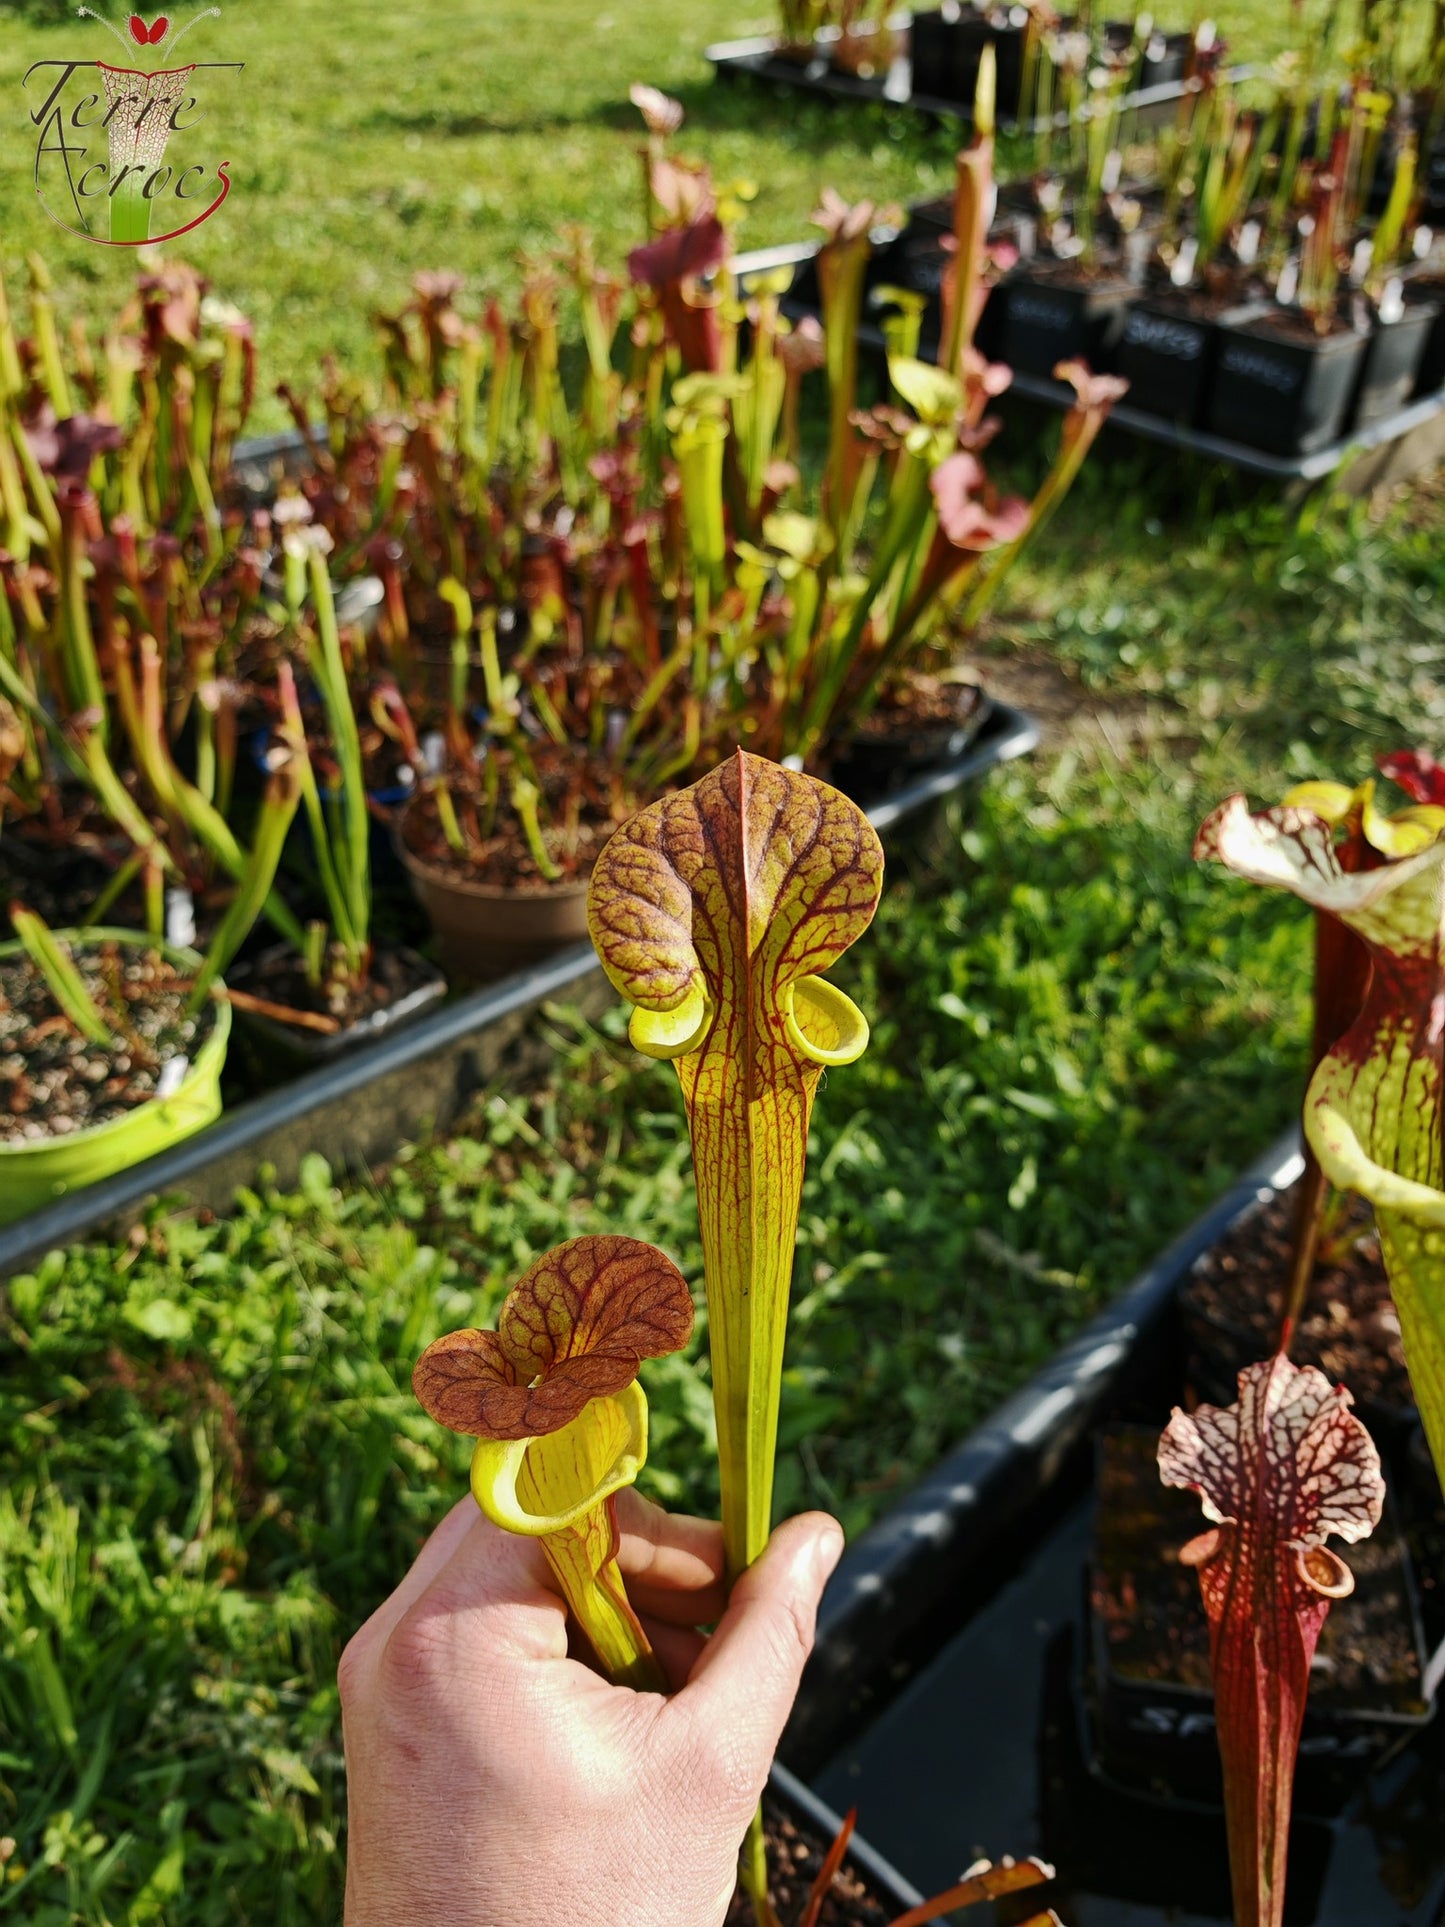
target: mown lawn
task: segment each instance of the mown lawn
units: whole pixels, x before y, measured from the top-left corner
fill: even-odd
[[[828,1504],[856,1531],[1117,1288],[1287,1121],[1299,1094],[1309,933],[1294,906],[1193,868],[1187,850],[1201,815],[1234,786],[1267,800],[1304,775],[1364,775],[1376,753],[1409,742],[1445,749],[1445,503],[1438,480],[1400,501],[1286,511],[1218,472],[1122,452],[1089,471],[981,648],[1001,678],[1025,665],[1079,712],[1045,755],[1001,774],[925,843],[895,846],[880,919],[836,974],[874,1020],[874,1043],[859,1065],[830,1074],[819,1101],[796,1276],[779,1505]],[[699,1272],[685,1132],[670,1071],[634,1058],[615,1019],[595,1029],[555,1011],[556,1073],[536,1087],[492,1091],[463,1132],[411,1151],[371,1182],[338,1182],[315,1160],[290,1194],[258,1181],[219,1225],[160,1215],[127,1243],[62,1253],[0,1290],[0,1839],[11,1840],[0,1915],[37,1923],[309,1923],[338,1917],[343,1803],[334,1673],[340,1647],[462,1484],[465,1451],[421,1417],[407,1390],[411,1361],[436,1331],[489,1318],[507,1284],[540,1248],[589,1228],[643,1233]],[[611,25],[571,0],[405,11],[244,0],[214,30],[246,41],[250,185],[192,251],[227,294],[255,312],[270,372],[303,378],[324,347],[362,356],[370,304],[399,298],[412,267],[454,262],[490,285],[519,243],[543,244],[557,215],[584,217],[618,248],[631,236],[634,163],[624,84],[639,72],[686,93],[694,139],[720,170],[758,178],[757,237],[794,233],[822,180],[885,197],[941,184],[949,150],[938,136],[708,90],[697,48],[740,23],[716,0],[678,10],[610,0]],[[675,1504],[712,1505],[709,1396],[701,1336],[689,1356],[651,1368],[654,1492]],[[53,246],[7,139],[0,205],[5,267],[42,237],[72,308],[111,301],[122,271],[102,250]],[[42,46],[87,29],[36,27],[0,5],[0,90]]]
[[[955,143],[946,130],[916,117],[846,111],[753,87],[713,87],[703,47],[772,26],[761,0],[691,0],[682,8],[647,0],[457,0],[389,9],[351,0],[224,0],[221,19],[197,25],[176,60],[245,61],[245,73],[207,81],[203,101],[215,134],[196,151],[231,161],[232,197],[216,217],[180,243],[221,294],[253,316],[269,377],[307,384],[325,351],[369,358],[371,310],[400,304],[416,269],[444,266],[464,272],[473,294],[515,288],[517,255],[546,251],[563,223],[583,223],[597,235],[602,259],[617,261],[637,238],[636,116],[625,95],[634,78],[672,90],[689,110],[683,147],[708,159],[720,181],[750,181],[758,189],[744,242],[757,246],[800,237],[824,184],[877,201],[907,201],[947,186]],[[112,37],[61,0],[0,0],[0,271],[14,277],[30,249],[40,248],[63,283],[70,312],[108,310],[129,283],[128,254],[69,237],[46,216],[33,191],[35,135],[21,81],[34,60],[120,58]],[[1295,31],[1289,10],[1257,0],[1225,0],[1211,12],[1232,42],[1273,56]],[[257,415],[262,427],[282,419],[268,387]]]

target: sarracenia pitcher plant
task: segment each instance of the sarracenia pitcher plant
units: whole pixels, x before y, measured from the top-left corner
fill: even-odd
[[[1198,1492],[1211,1527],[1179,1550],[1180,1563],[1196,1569],[1207,1614],[1236,1927],[1279,1927],[1283,1920],[1287,1851],[1294,1773],[1313,1655],[1331,1603],[1353,1591],[1354,1573],[1324,1542],[1330,1534],[1352,1544],[1367,1538],[1379,1522],[1385,1493],[1378,1454],[1365,1428],[1350,1411],[1351,1397],[1313,1367],[1297,1368],[1282,1352],[1239,1373],[1239,1402],[1226,1410],[1204,1405],[1190,1415],[1176,1408],[1159,1444],[1159,1467],[1164,1484]]]
[[[666,1691],[664,1676],[627,1597],[616,1559],[619,1538],[614,1495],[634,1482],[647,1457],[647,1404],[637,1377],[640,1361],[678,1351],[691,1334],[694,1312],[687,1283],[659,1249],[620,1235],[573,1239],[539,1258],[515,1285],[501,1308],[497,1331],[459,1330],[430,1345],[414,1369],[413,1388],[428,1413],[451,1430],[476,1437],[470,1485],[482,1513],[503,1529],[539,1539],[573,1615],[611,1678],[641,1690]]]
[[[865,815],[851,801],[814,779],[740,752],[693,786],[644,810],[613,835],[594,866],[588,902],[591,935],[609,979],[634,1005],[629,1036],[639,1051],[675,1062],[689,1118],[705,1267],[726,1556],[732,1576],[757,1559],[768,1537],[789,1289],[811,1106],[824,1067],[852,1062],[867,1045],[864,1015],[820,976],[869,925],[880,897],[882,848]]]
[[[1445,809],[1412,807],[1388,816],[1375,803],[1375,784],[1369,780],[1352,789],[1333,781],[1309,781],[1292,788],[1282,799],[1283,806],[1312,811],[1332,827],[1336,860],[1344,873],[1371,870],[1426,846],[1445,826]],[[1371,972],[1370,954],[1362,940],[1327,909],[1315,908],[1313,1006],[1309,1076],[1360,1015]],[[1308,1143],[1295,1220],[1291,1276],[1283,1313],[1279,1342],[1287,1351],[1308,1298],[1327,1214],[1328,1180]],[[1200,856],[1215,854],[1207,824],[1196,848]],[[1405,776],[1396,775],[1402,787],[1410,788]]]
[[[1195,854],[1216,856],[1240,876],[1286,889],[1337,920],[1363,940],[1373,966],[1361,1011],[1318,1064],[1307,1091],[1304,1120],[1307,1137],[1330,1183],[1359,1193],[1374,1206],[1406,1360],[1437,1468],[1445,1476],[1445,1088],[1445,843],[1440,809],[1427,804],[1396,816],[1379,866],[1350,872],[1341,867],[1332,825],[1314,810],[1288,806],[1251,815],[1244,798],[1236,795],[1215,811],[1200,831]]]

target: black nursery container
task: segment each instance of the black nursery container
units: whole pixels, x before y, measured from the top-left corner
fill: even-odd
[[[913,13],[910,38],[911,94],[973,108],[983,48],[993,44],[996,63],[996,109],[1001,117],[1016,118],[1020,115],[1027,16],[1019,7],[1006,16],[988,15],[970,8],[944,6],[939,12]]]
[[[1217,337],[1216,320],[1191,310],[1185,299],[1163,295],[1135,302],[1128,310],[1116,355],[1117,369],[1130,382],[1129,405],[1187,426],[1199,425],[1205,408]]]
[[[1417,373],[1414,396],[1431,395],[1445,385],[1445,275],[1435,274],[1405,284],[1404,297],[1408,306],[1427,305],[1434,307],[1435,313],[1423,347],[1421,361]]]
[[[1049,264],[1039,267],[1022,266],[995,290],[990,302],[999,307],[998,357],[1015,370],[1048,378],[1059,361],[1081,356],[1095,372],[1110,368],[1125,326],[1127,306],[1136,290],[1123,278],[1092,280],[1070,272],[1066,264]]]
[[[268,1090],[282,1080],[320,1067],[392,1032],[440,1002],[447,992],[447,981],[436,965],[404,946],[392,953],[379,952],[374,967],[383,968],[393,958],[398,976],[404,979],[391,1003],[376,1008],[358,1021],[329,1034],[286,1023],[259,1011],[237,1007],[236,1060],[251,1087]],[[265,995],[268,968],[288,956],[284,946],[275,946],[228,975],[232,988]]]
[[[1400,410],[1416,390],[1425,353],[1442,310],[1438,301],[1421,300],[1406,306],[1398,319],[1387,323],[1376,319],[1362,363],[1353,416],[1353,425],[1361,428]]]
[[[1369,338],[1345,327],[1323,338],[1281,329],[1275,309],[1253,318],[1221,325],[1206,426],[1216,434],[1284,457],[1312,452],[1336,439],[1343,429]]]
[[[916,780],[927,770],[966,755],[992,715],[993,703],[981,687],[964,683],[956,686],[954,718],[904,730],[865,727],[854,735],[829,767],[829,780],[846,795],[856,800],[885,796]]]
[[[826,1851],[835,1840],[843,1823],[840,1817],[801,1780],[788,1771],[780,1761],[773,1762],[763,1806],[785,1816],[816,1845]],[[919,1905],[924,1897],[856,1830],[851,1836],[845,1860],[854,1874],[865,1882],[871,1898],[884,1907],[890,1917]]]
[[[1179,82],[1185,77],[1192,37],[1188,31],[1164,32],[1155,31],[1146,45],[1138,79],[1138,86],[1141,91]]]
[[[869,268],[869,286],[900,285],[924,296],[927,304],[921,321],[921,338],[926,353],[940,341],[942,330],[942,287],[953,258],[954,206],[951,195],[912,205],[905,227],[883,249],[876,251]],[[989,287],[974,332],[974,345],[989,359],[1000,359],[1002,345],[1001,316],[1005,302],[998,287]],[[1019,244],[1025,226],[1032,246],[1033,221],[1030,213],[1009,208],[1001,194],[999,209],[989,235],[990,241],[1006,240]]]

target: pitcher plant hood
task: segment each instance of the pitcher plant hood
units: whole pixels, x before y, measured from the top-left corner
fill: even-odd
[[[646,808],[612,836],[592,872],[588,920],[597,952],[613,985],[635,1005],[629,1035],[639,1051],[674,1061],[684,1095],[692,1141],[706,1277],[728,1558],[734,1573],[755,1558],[767,1539],[789,1287],[811,1107],[823,1068],[852,1062],[867,1045],[868,1023],[850,999],[821,976],[869,925],[880,897],[882,849],[865,815],[847,798],[813,778],[740,751],[692,787]]]
[[[1209,1624],[1218,1736],[1222,1766],[1237,1927],[1280,1927],[1294,1769],[1313,1655],[1331,1602],[1354,1589],[1352,1571],[1324,1542],[1332,1534],[1351,1544],[1370,1536],[1381,1515],[1385,1491],[1377,1449],[1350,1409],[1351,1396],[1313,1367],[1298,1368],[1280,1353],[1239,1373],[1239,1402],[1226,1410],[1204,1405],[1191,1415],[1176,1408],[1160,1441],[1159,1464],[1163,1483],[1196,1491],[1212,1527],[1180,1550],[1180,1562],[1196,1568]]]
[[[1289,891],[1353,931],[1369,952],[1371,970],[1360,1013],[1320,1060],[1306,1093],[1304,1127],[1310,1144],[1330,1182],[1360,1194],[1373,1204],[1412,1383],[1438,1470],[1445,1471],[1445,1189],[1441,1185],[1445,1150],[1445,846],[1423,806],[1365,827],[1401,853],[1387,856],[1375,867],[1348,872],[1341,867],[1331,824],[1313,810],[1290,806],[1252,814],[1238,795],[1216,810],[1201,828],[1195,854],[1216,856],[1239,875]]]

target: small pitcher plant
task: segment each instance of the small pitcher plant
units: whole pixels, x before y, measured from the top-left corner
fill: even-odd
[[[609,841],[592,873],[588,924],[605,972],[634,1006],[628,1035],[643,1054],[674,1061],[687,1107],[704,1255],[726,1562],[733,1578],[760,1556],[769,1536],[788,1301],[812,1103],[823,1068],[856,1061],[868,1043],[868,1024],[856,1005],[821,976],[871,923],[881,892],[883,857],[876,833],[858,806],[820,782],[741,751],[697,784],[644,810]],[[759,1815],[744,1847],[742,1880],[761,1924],[769,1918],[765,1845]]]
[[[502,1529],[539,1539],[573,1615],[611,1679],[638,1689],[665,1692],[666,1682],[641,1625],[629,1604],[617,1563],[616,1492],[634,1483],[647,1457],[647,1404],[637,1376],[641,1361],[679,1350],[691,1335],[694,1313],[688,1286],[675,1265],[656,1248],[629,1237],[594,1236],[575,1239],[538,1258],[513,1288],[502,1307],[496,1332],[462,1329],[436,1340],[417,1363],[412,1384],[427,1412],[449,1429],[478,1438],[471,1469],[471,1489],[482,1512]]]
[[[1176,1408],[1159,1444],[1162,1481],[1198,1492],[1211,1528],[1181,1548],[1178,1559],[1197,1570],[1209,1627],[1236,1927],[1280,1927],[1282,1920],[1293,1779],[1313,1655],[1331,1603],[1354,1590],[1352,1570],[1324,1542],[1330,1534],[1352,1544],[1367,1538],[1380,1520],[1385,1490],[1377,1451],[1364,1426],[1350,1413],[1351,1396],[1313,1367],[1296,1368],[1282,1352],[1239,1373],[1239,1404],[1226,1409],[1202,1406],[1191,1415]]]

